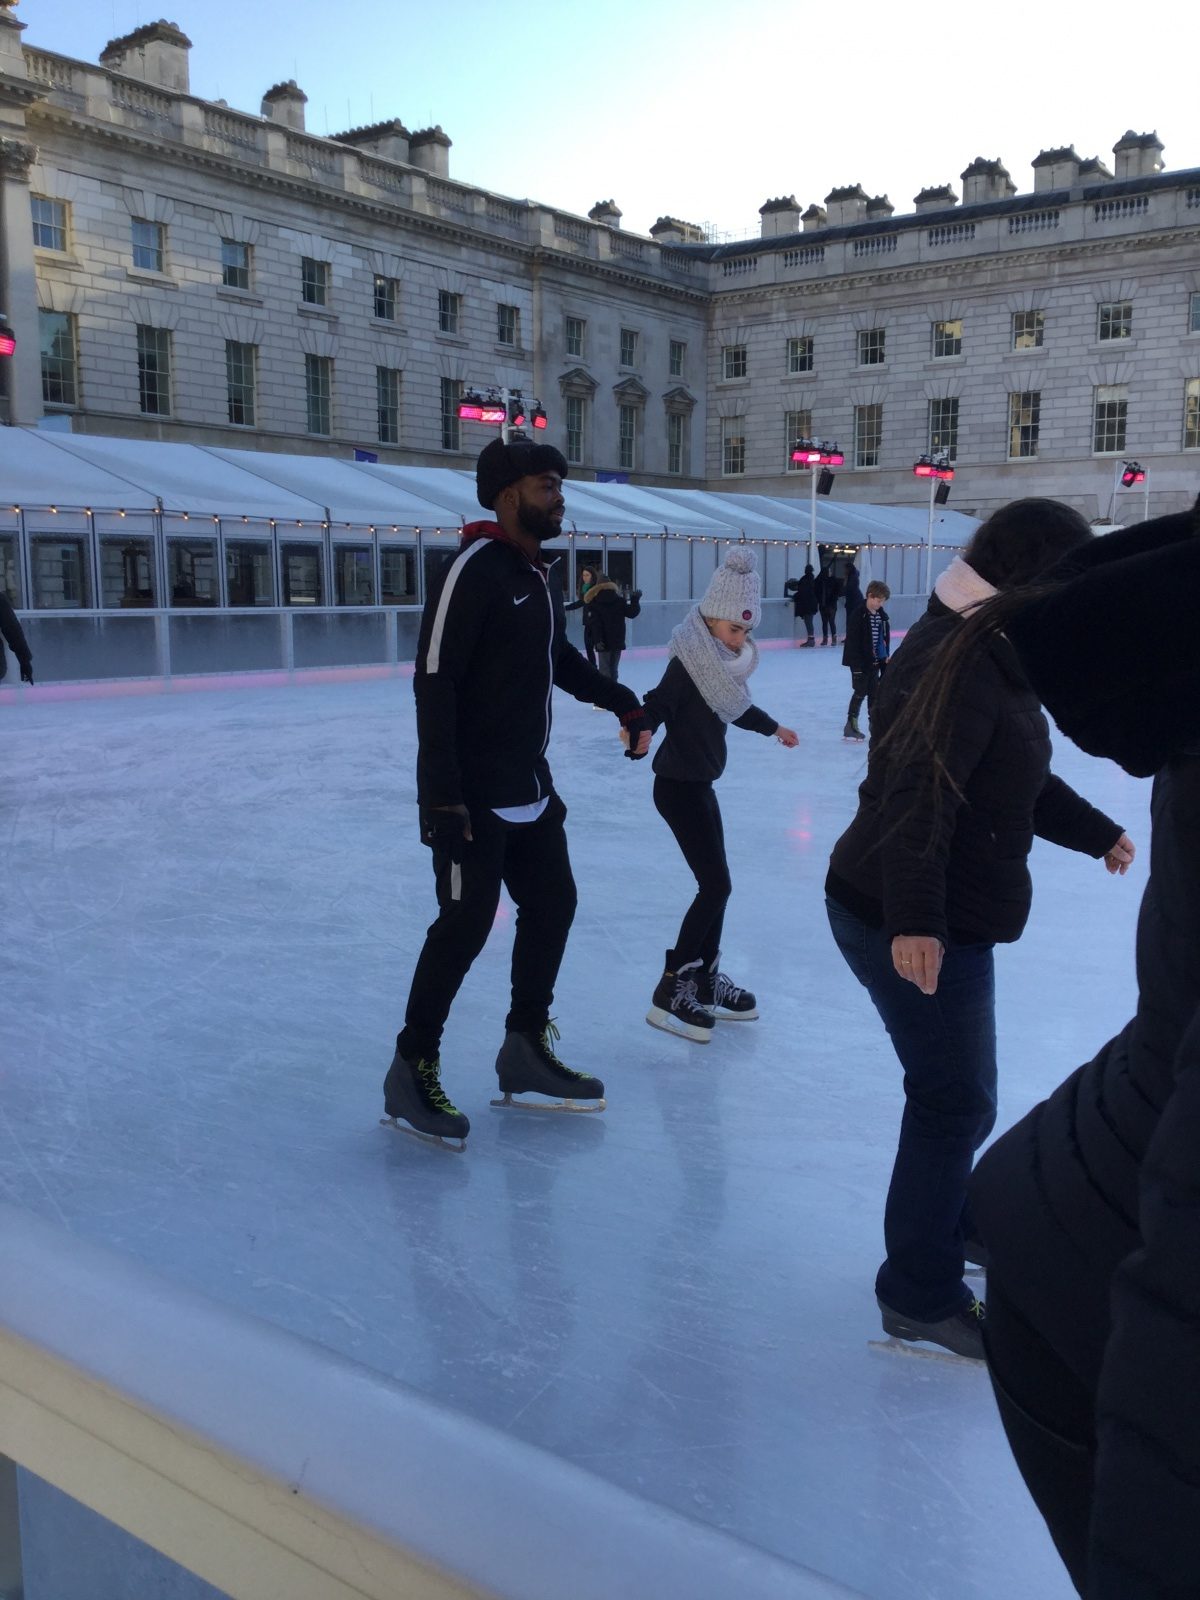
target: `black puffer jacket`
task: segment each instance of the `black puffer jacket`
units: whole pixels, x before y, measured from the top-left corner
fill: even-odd
[[[964,798],[945,790],[931,845],[928,770],[923,766],[897,767],[880,746],[903,701],[923,675],[933,651],[961,621],[935,596],[888,666],[872,718],[870,757],[856,816],[833,850],[826,889],[831,898],[892,937],[902,934],[937,937],[945,943],[1012,942],[1021,936],[1030,910],[1032,889],[1027,860],[1034,835],[1100,859],[1123,830],[1050,772],[1051,747],[1046,719],[1013,651],[1003,638],[997,639],[961,687],[945,767]]]
[[[1112,756],[1134,774],[1154,773],[1149,882],[1139,916],[1136,951],[1139,997],[1136,1015],[1115,1038],[989,1149],[972,1177],[971,1202],[976,1226],[988,1245],[992,1273],[1023,1318],[1096,1397],[1097,1449],[1085,1600],[1194,1600],[1200,1593],[1200,711],[1194,656],[1186,630],[1160,627],[1163,591],[1190,592],[1200,583],[1200,531],[1191,517],[1181,515],[1093,541],[1072,589],[1040,601],[1008,631],[1059,725],[1092,753]],[[1116,606],[1126,625],[1095,652],[1095,618]]]
[[[23,673],[29,672],[32,664],[32,655],[23,630],[12,606],[6,595],[0,592],[0,635],[13,652]],[[5,676],[7,665],[3,645],[0,643],[0,680]]]
[[[792,596],[794,617],[809,618],[815,615],[818,609],[818,603],[815,577],[810,574],[806,574],[794,582],[794,590]]]

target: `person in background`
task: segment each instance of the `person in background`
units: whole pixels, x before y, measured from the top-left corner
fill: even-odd
[[[592,631],[592,613],[585,603],[586,594],[596,581],[595,568],[583,567],[579,571],[577,599],[564,604],[564,612],[583,609],[582,625],[585,654],[590,665],[596,666],[596,654]]]
[[[848,637],[853,616],[863,603],[863,593],[861,588],[859,571],[852,561],[847,566],[844,583],[845,632]]]
[[[595,648],[597,669],[613,681],[617,681],[620,658],[626,647],[626,620],[636,618],[640,613],[641,590],[634,590],[628,600],[624,598],[613,581],[603,572],[597,571],[589,588],[584,592],[585,618],[590,615],[590,629]]]
[[[890,621],[883,607],[891,592],[885,583],[875,580],[868,584],[865,600],[851,616],[843,651],[843,664],[852,671],[852,691],[843,738],[861,742],[864,738],[857,721],[864,699],[870,709],[890,652]]]
[[[1018,940],[1029,916],[1032,889],[1027,859],[1035,836],[1099,859],[1112,874],[1124,871],[1134,855],[1124,830],[1051,773],[1048,723],[1007,639],[971,626],[970,615],[997,595],[1031,583],[1093,536],[1078,512],[1053,500],[1026,499],[1001,507],[977,529],[965,551],[938,577],[929,606],[892,659],[875,702],[868,768],[853,821],[834,847],[825,889],[831,930],[853,975],[867,990],[903,1067],[904,1112],[884,1216],[885,1252],[874,1286],[884,1331],[898,1340],[931,1342],[964,1357],[983,1360],[984,1307],[964,1281],[964,1259],[979,1260],[966,1192],[975,1153],[992,1130],[996,1112],[994,945]]]
[[[970,1205],[988,1257],[987,1358],[998,1407],[1016,1461],[1078,1592],[1089,1600],[1185,1600],[1200,1594],[1200,704],[1194,643],[1186,626],[1162,625],[1161,596],[1200,591],[1200,500],[1192,511],[1098,537],[1058,574],[1065,581],[980,623],[1005,632],[1029,681],[1065,735],[1091,755],[1111,759],[1135,777],[1153,777],[1149,876],[1136,928],[1137,1009],[1124,1028],[983,1154],[970,1185]],[[1089,984],[1105,981],[1087,961],[1088,929],[1078,928],[1075,1015],[1085,1021]],[[1097,648],[1097,618],[1121,617]]]
[[[797,746],[798,736],[754,705],[745,683],[757,666],[758,652],[749,634],[761,616],[761,586],[753,552],[733,547],[712,577],[705,595],[671,634],[669,665],[660,683],[645,696],[643,710],[649,727],[666,726],[666,737],[654,759],[654,805],[672,832],[697,883],[697,892],[685,915],[673,949],[668,951],[646,1020],[654,1026],[698,1042],[708,1042],[716,1020],[755,1020],[758,1016],[756,998],[720,972],[720,944],[726,908],[732,887],[725,850],[723,824],[714,786],[726,764],[726,729],[729,724],[775,738],[788,749]]]
[[[793,606],[794,620],[804,620],[807,636],[802,648],[814,648],[815,640],[813,619],[818,610],[817,592],[812,565],[807,563],[802,578],[790,581],[784,588],[790,588]]]
[[[18,662],[21,681],[31,685],[34,681],[32,665],[32,654],[22,627],[6,594],[0,589],[0,635],[12,651]],[[6,675],[7,663],[4,648],[0,644],[0,681]]]
[[[841,585],[833,570],[833,559],[829,558],[822,563],[821,570],[815,581],[818,603],[822,625],[822,645],[837,645],[836,619],[838,602],[842,592]]]

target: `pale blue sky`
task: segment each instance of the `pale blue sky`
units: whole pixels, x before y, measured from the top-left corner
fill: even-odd
[[[1081,155],[1106,158],[1125,128],[1157,129],[1169,168],[1200,166],[1200,130],[1194,116],[1194,27],[1190,0],[1168,0],[1148,11],[1153,31],[1140,37],[1128,0],[1051,0],[917,9],[867,0],[854,7],[771,0],[550,0],[515,8],[498,0],[289,0],[20,0],[26,42],[94,61],[108,39],[167,13],[190,37],[192,92],[255,112],[267,87],[293,75],[308,96],[308,127],[319,134],[398,115],[411,130],[438,121],[454,141],[450,174],[459,180],[583,213],[599,198],[615,197],[628,228],[643,232],[664,212],[745,235],[765,199],[794,192],[804,206],[837,185],[859,182],[906,212],[920,187],[951,182],[975,156],[1002,157],[1022,193],[1033,188],[1029,163],[1040,149],[1073,142]]]

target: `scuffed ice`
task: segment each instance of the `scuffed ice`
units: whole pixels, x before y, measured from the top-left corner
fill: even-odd
[[[849,683],[836,651],[765,650],[754,697],[802,736],[798,751],[733,729],[729,770],[720,787],[735,887],[725,936],[725,969],[758,994],[762,1021],[722,1027],[704,1049],[646,1027],[643,1013],[690,890],[686,871],[650,801],[651,766],[623,760],[614,720],[558,695],[552,762],[565,801],[581,902],[556,1003],[565,1060],[606,1080],[604,1116],[520,1116],[491,1109],[513,920],[507,903],[459,1001],[444,1043],[444,1084],[474,1125],[462,1158],[380,1129],[381,1084],[433,898],[428,858],[416,839],[412,689],[404,679],[2,707],[4,982],[0,1076],[0,1195],[193,1286],[320,1342],[649,1497],[823,1571],[878,1600],[1069,1600],[1070,1587],[1010,1462],[981,1369],[881,1355],[872,1286],[899,1108],[899,1074],[880,1026],[831,944],[821,904],[827,850],[851,813],[865,751],[840,739]],[[1146,857],[1121,881],[1085,859],[1038,846],[1035,914],[1024,942],[998,956],[1003,1128],[1124,1022],[1133,1002],[1132,933]],[[1146,842],[1148,787],[1061,744],[1058,769]],[[658,680],[663,658],[625,659],[622,675],[638,689]]]

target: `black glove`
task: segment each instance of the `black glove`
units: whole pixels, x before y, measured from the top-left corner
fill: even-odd
[[[33,685],[34,679],[31,661],[27,661],[21,664],[20,673],[21,681]]]
[[[459,805],[439,808],[431,807],[420,807],[421,841],[432,850],[445,849],[453,863],[460,864],[464,858],[466,845],[472,840],[469,815],[466,805]]]
[[[632,760],[643,759],[645,753],[637,754],[637,749],[642,733],[650,731],[650,725],[642,707],[639,706],[621,716],[621,722],[628,735],[629,745],[625,752],[626,757]]]

